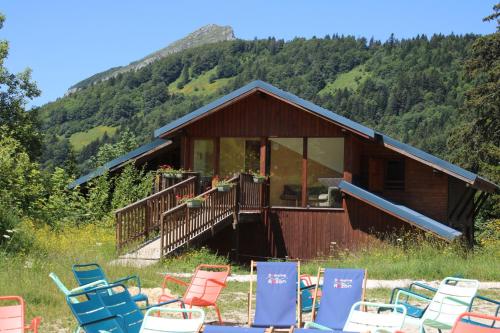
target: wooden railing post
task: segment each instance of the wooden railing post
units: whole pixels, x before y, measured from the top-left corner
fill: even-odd
[[[150,225],[152,225],[150,210],[151,210],[151,202],[148,200],[147,200],[145,205],[145,209],[144,220],[145,218],[144,225],[144,237],[147,239],[149,237]]]

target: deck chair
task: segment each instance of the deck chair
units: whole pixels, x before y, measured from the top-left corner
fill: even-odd
[[[76,280],[80,286],[86,285],[94,282],[103,280],[110,284],[115,284],[124,283],[133,280],[135,281],[138,288],[139,289],[138,294],[132,296],[132,299],[136,302],[145,302],[147,307],[149,304],[148,297],[141,292],[141,283],[139,277],[136,275],[131,275],[117,280],[112,282],[108,280],[102,268],[99,264],[95,263],[91,263],[89,264],[76,264],[72,266],[72,270]]]
[[[185,309],[153,307],[146,311],[142,325],[139,333],[198,333],[204,322],[205,314],[203,310],[199,309]],[[190,319],[181,319],[158,316],[158,314],[166,314],[164,313],[174,314],[176,313],[189,314]],[[191,318],[191,314],[197,314],[197,318]]]
[[[300,290],[300,262],[257,262],[251,261],[251,271],[250,288],[248,298],[248,327],[240,327],[218,326],[206,325],[203,332],[232,333],[242,333],[247,332],[256,333],[260,333],[272,331],[276,329],[283,329],[291,332],[296,324],[300,328],[300,297],[298,297]],[[255,313],[253,323],[251,318],[253,287],[253,276],[255,268],[257,272],[257,279]]]
[[[162,293],[157,302],[163,302],[172,300],[180,302],[182,306],[187,305],[191,306],[206,307],[212,306],[215,309],[219,322],[222,323],[222,318],[216,302],[223,288],[226,287],[226,282],[227,278],[230,273],[230,265],[206,265],[202,264],[197,267],[193,275],[189,284],[181,280],[175,278],[169,275],[165,276],[162,286]],[[187,287],[182,298],[175,298],[166,293],[167,282],[171,282],[182,285]]]
[[[409,317],[407,319],[408,323],[419,327],[420,332],[425,332],[425,327],[431,327],[440,330],[450,330],[454,324],[459,315],[467,311],[476,293],[479,286],[479,281],[452,277],[446,277],[440,284],[434,296],[431,301],[426,298],[417,295],[404,290],[399,290],[397,293],[395,304],[399,304],[399,300],[407,297],[416,299],[429,304],[421,319]]]
[[[358,269],[326,269],[318,268],[317,281],[319,282],[322,274],[323,276],[323,288],[322,292],[321,305],[316,313],[313,313],[313,322],[307,322],[304,329],[295,329],[294,332],[309,332],[314,331],[310,328],[329,330],[334,330],[341,331],[345,325],[352,307],[356,303],[364,299],[367,275],[366,270]],[[316,288],[315,292],[320,288]]]
[[[458,317],[450,333],[472,333],[470,332],[479,333],[500,333],[500,317],[482,314],[477,313],[465,312]]]
[[[79,327],[83,328],[86,333],[101,333],[105,332],[122,333],[130,333],[126,328],[124,318],[118,315],[114,314],[107,308],[99,297],[86,297],[80,301],[76,302],[73,300],[81,296],[86,296],[86,291],[71,294],[66,297],[66,301],[78,323]]]
[[[39,326],[41,322],[41,317],[34,317],[29,325],[25,325],[25,303],[22,297],[18,296],[0,296],[0,302],[3,304],[4,302],[9,303],[13,302],[16,304],[12,305],[0,305],[0,332],[17,333],[22,333],[30,331],[37,333]]]

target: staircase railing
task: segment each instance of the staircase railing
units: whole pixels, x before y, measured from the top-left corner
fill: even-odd
[[[116,231],[116,246],[119,251],[125,246],[140,241],[146,240],[152,232],[159,229],[162,213],[166,212],[177,205],[177,200],[176,196],[195,195],[196,191],[196,183],[197,177],[192,176],[187,179],[136,202],[115,211]]]
[[[253,177],[251,174],[242,173],[240,176],[239,186],[240,186],[239,196],[239,200],[240,210],[253,211],[257,210],[261,210],[264,205],[265,191],[265,182],[259,183],[254,182]]]
[[[160,237],[161,241],[161,248],[160,252],[162,257],[171,252],[188,243],[192,240],[228,217],[233,214],[237,214],[238,205],[239,175],[229,180],[234,185],[226,192],[219,192],[215,187],[198,196],[204,198],[200,208],[189,208],[186,203],[182,204],[163,213],[161,217]]]

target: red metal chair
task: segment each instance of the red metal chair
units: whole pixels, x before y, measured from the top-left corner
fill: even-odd
[[[213,306],[217,314],[219,322],[222,323],[221,315],[216,303],[219,296],[223,288],[226,287],[226,280],[230,272],[230,265],[199,265],[196,269],[189,284],[185,282],[168,275],[165,276],[162,286],[162,293],[158,300],[159,304],[176,298],[171,295],[167,294],[165,290],[168,282],[170,281],[187,287],[183,297],[178,299],[182,306],[185,304],[192,306],[204,307]]]
[[[17,303],[13,305],[0,305],[0,332],[17,333],[22,333],[31,331],[35,333],[38,333],[38,328],[41,322],[41,317],[37,317],[33,318],[30,325],[25,325],[25,303],[22,297],[16,296],[0,296],[0,302],[5,301],[13,301]]]
[[[479,333],[500,333],[500,326],[494,324],[500,324],[500,317],[497,317],[489,315],[476,313],[467,312],[460,315],[453,327],[451,333],[472,333],[470,332]],[[486,322],[478,322],[477,319],[482,320],[488,321]],[[469,320],[464,320],[466,316]]]

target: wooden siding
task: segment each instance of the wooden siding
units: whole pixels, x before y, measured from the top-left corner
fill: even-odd
[[[246,98],[202,118],[185,127],[185,133],[192,137],[266,137],[270,136],[289,137],[339,137],[344,135],[339,126],[320,117],[304,111],[287,103],[281,101],[271,96],[256,92]]]
[[[356,140],[359,147],[352,152],[357,152],[358,156],[352,158],[361,162],[361,167],[358,175],[353,176],[354,184],[369,189],[370,185],[377,184],[371,191],[391,201],[404,205],[440,222],[447,223],[448,200],[448,175],[438,171],[426,165],[412,159],[403,156],[380,145],[364,140]],[[375,177],[375,165],[370,161],[380,160],[384,161],[394,159],[401,159],[403,157],[405,161],[405,190],[389,190],[383,188],[383,178],[381,184],[376,180],[370,179],[370,177]]]

